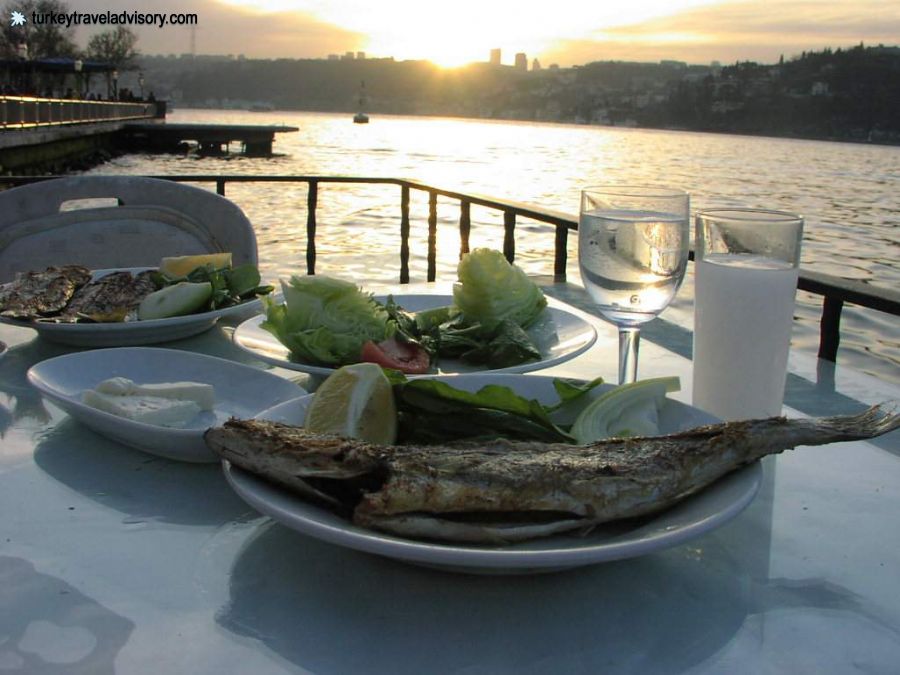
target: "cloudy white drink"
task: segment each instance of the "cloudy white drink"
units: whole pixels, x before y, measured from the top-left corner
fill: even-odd
[[[713,254],[696,264],[694,356],[694,404],[724,419],[772,416],[781,412],[798,272],[796,267],[784,261],[757,255]]]

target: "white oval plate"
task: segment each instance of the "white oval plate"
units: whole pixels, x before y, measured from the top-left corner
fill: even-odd
[[[75,346],[102,347],[143,345],[176,340],[196,335],[212,328],[219,319],[225,316],[259,311],[262,303],[258,298],[240,304],[212,311],[170,318],[136,321],[101,323],[58,323],[34,321],[25,321],[0,317],[0,322],[36,330],[40,336],[53,342]],[[93,271],[93,279],[99,278],[113,272],[126,270],[135,273],[149,268],[124,268]]]
[[[30,382],[46,397],[74,418],[98,433],[121,443],[152,454],[175,460],[194,462],[216,462],[219,458],[208,449],[203,439],[204,432],[211,426],[219,425],[231,417],[251,417],[278,403],[304,394],[305,390],[284,378],[256,368],[223,359],[181,350],[135,347],[91,350],[60,356],[43,361],[30,368],[27,375]],[[81,402],[81,392],[110,377],[125,377],[142,384],[181,381],[194,381],[215,386],[216,403],[213,410],[200,413],[183,428],[170,428],[135,422],[91,407]]]
[[[702,491],[654,517],[599,526],[585,536],[562,534],[506,546],[485,546],[410,540],[358,527],[334,514],[227,462],[222,462],[225,475],[236,492],[255,509],[296,531],[333,544],[413,563],[461,572],[485,574],[516,574],[552,571],[639,556],[679,545],[725,524],[751,503],[761,484],[761,467],[758,462],[724,477]],[[544,376],[482,374],[441,378],[460,388],[473,391],[489,383],[509,386],[522,395],[548,403],[557,401],[552,378]],[[662,433],[670,433],[718,421],[706,413],[682,403],[669,400],[663,409],[660,422]],[[257,417],[292,424],[301,424],[310,395],[293,401],[288,401],[262,413]],[[610,387],[605,386],[594,391],[595,396]]]
[[[596,330],[576,309],[549,297],[548,306],[539,320],[527,331],[544,357],[539,361],[529,362],[506,368],[489,370],[478,366],[468,365],[454,359],[442,359],[439,365],[439,374],[452,374],[482,372],[522,373],[550,367],[574,358],[592,346],[597,338]],[[265,320],[265,315],[259,315],[242,322],[235,331],[233,337],[235,344],[265,362],[285,368],[325,377],[334,372],[334,368],[313,365],[292,359],[289,350],[273,335],[259,325]],[[453,296],[444,294],[395,294],[393,299],[405,309],[412,312],[450,305]],[[387,296],[375,296],[381,301]]]

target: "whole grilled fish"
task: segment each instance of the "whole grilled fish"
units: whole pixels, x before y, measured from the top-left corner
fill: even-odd
[[[898,403],[886,403],[854,416],[791,420],[782,417],[715,424],[665,436],[605,440],[582,446],[506,440],[422,446],[377,446],[349,439],[312,434],[300,428],[267,421],[234,419],[205,433],[206,444],[223,458],[347,514],[358,525],[408,537],[484,543],[507,543],[659,512],[707,486],[724,475],[765,456],[802,445],[816,445],[875,437],[900,427]]]
[[[91,278],[91,271],[81,266],[72,265],[60,267],[49,267],[42,272],[34,271],[19,273],[14,280],[0,286],[0,315],[11,318],[22,319],[35,319],[61,311],[67,304],[77,289],[89,282]]]

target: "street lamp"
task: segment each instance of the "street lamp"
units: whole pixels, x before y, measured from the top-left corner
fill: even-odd
[[[142,71],[138,77],[138,81],[140,92],[140,97],[142,101],[144,98],[144,86],[145,82],[144,77]]]
[[[113,84],[113,100],[118,100],[118,76],[119,74],[117,69],[113,69],[111,73],[112,80]]]

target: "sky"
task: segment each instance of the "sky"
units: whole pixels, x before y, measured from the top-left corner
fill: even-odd
[[[197,13],[197,28],[174,26],[137,28],[139,51],[148,54],[190,53],[244,55],[248,58],[326,58],[329,54],[362,51],[369,57],[392,57],[399,60],[426,59],[447,67],[487,60],[491,48],[501,48],[503,63],[512,65],[516,52],[524,52],[530,63],[535,57],[545,66],[554,63],[564,67],[600,60],[658,61],[666,58],[697,64],[746,60],[768,63],[809,51],[858,45],[900,45],[900,0],[629,0],[615,3],[596,0],[455,0],[451,2],[428,0],[161,0],[68,0],[69,8],[80,12],[121,11]],[[75,35],[83,45],[93,31],[82,25]]]

